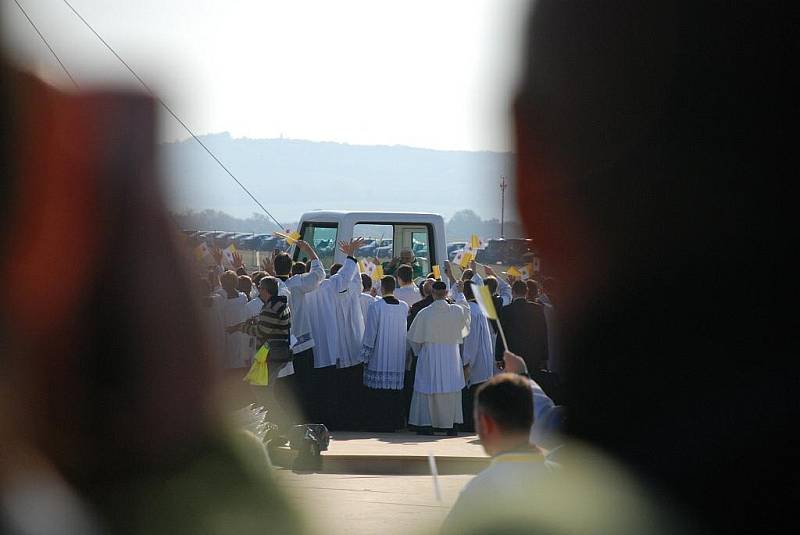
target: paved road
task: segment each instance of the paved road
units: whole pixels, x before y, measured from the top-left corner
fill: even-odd
[[[274,473],[300,511],[304,512],[311,533],[324,533],[332,535],[345,535],[378,534],[382,535],[435,533],[463,487],[473,476],[469,475],[448,475],[439,477],[443,500],[437,503],[431,476],[322,474],[312,473],[300,474],[281,469]]]

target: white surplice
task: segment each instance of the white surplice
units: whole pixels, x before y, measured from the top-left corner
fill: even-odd
[[[339,367],[348,367],[361,362],[360,355],[361,341],[363,337],[364,324],[358,295],[362,292],[358,264],[348,257],[340,271],[323,281],[317,290],[306,295],[312,335],[315,341],[314,358],[315,369],[335,365]]]
[[[412,283],[407,285],[396,288],[393,295],[399,300],[407,303],[409,307],[423,299],[418,288],[415,284]]]
[[[201,311],[204,329],[210,353],[214,363],[218,365],[220,369],[227,368],[226,351],[226,341],[225,322],[223,308],[223,297],[213,292],[202,304]]]
[[[308,295],[318,289],[325,276],[324,269],[319,259],[311,260],[310,272],[294,275],[283,282],[283,286],[288,290],[288,302],[291,313],[291,334],[297,340],[292,349],[294,353],[299,353],[315,346],[315,342],[313,338],[308,309],[306,303]]]
[[[225,357],[224,359],[226,368],[242,368],[246,366],[246,357],[247,335],[241,332],[237,331],[232,333],[226,333],[225,340]],[[247,302],[247,298],[242,292],[237,292],[237,296],[233,298],[228,298],[227,294],[223,297],[222,304],[224,323],[226,327],[233,326],[243,322],[247,319],[245,306]]]
[[[395,303],[391,303],[384,299],[380,299],[371,304],[368,310],[362,346],[361,358],[366,362],[364,374],[364,385],[374,389],[381,389],[402,390],[404,381],[406,356],[406,323],[409,307],[405,302],[394,299]]]
[[[376,301],[376,298],[368,293],[362,291],[359,297],[362,314],[366,325],[367,314],[370,305]]]
[[[482,313],[477,303],[470,301],[470,332],[464,340],[462,357],[464,366],[470,365],[467,381],[467,386],[472,386],[486,381],[494,375],[495,369],[494,347],[491,330],[487,319]]]
[[[460,391],[465,386],[462,361],[458,346],[468,334],[471,321],[470,308],[462,293],[454,292],[455,304],[450,304],[443,300],[435,300],[432,304],[420,311],[413,321],[408,333],[408,340],[412,349],[418,356],[413,395],[409,417],[409,424],[420,426],[431,426],[439,428],[453,428],[454,424],[463,422]]]

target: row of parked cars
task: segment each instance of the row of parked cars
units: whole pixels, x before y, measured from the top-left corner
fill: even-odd
[[[233,244],[237,249],[265,251],[269,252],[275,249],[285,251],[288,247],[285,240],[274,236],[270,234],[263,234],[217,231],[208,231],[182,230],[191,245],[198,245],[203,242],[210,246],[225,248]]]
[[[475,260],[480,263],[490,265],[522,265],[531,262],[535,252],[532,239],[525,239],[513,238],[507,239],[500,238],[496,239],[489,239],[485,248],[478,250]],[[448,243],[447,248],[448,257],[451,261],[461,252],[466,248],[467,242],[459,241]]]

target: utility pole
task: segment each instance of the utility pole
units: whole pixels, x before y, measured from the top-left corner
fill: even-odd
[[[508,186],[504,176],[501,176],[501,180],[499,185],[501,190],[501,214],[500,237],[504,239],[504,205],[505,191]]]

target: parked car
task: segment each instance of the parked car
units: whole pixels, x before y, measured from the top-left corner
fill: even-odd
[[[458,252],[463,250],[466,246],[467,242],[463,241],[458,241],[454,242],[447,243],[447,251],[448,258],[451,262],[455,256]]]

